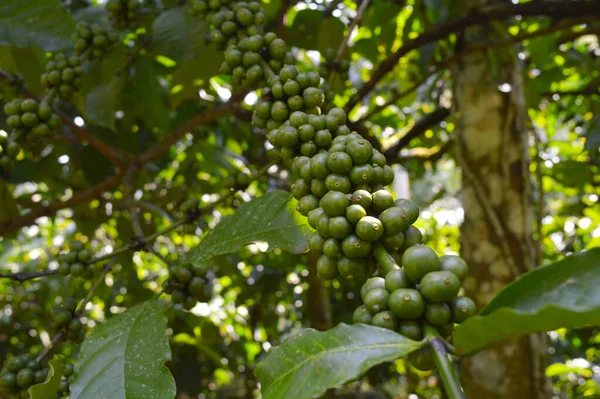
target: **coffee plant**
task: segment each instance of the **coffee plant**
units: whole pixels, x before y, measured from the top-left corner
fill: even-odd
[[[241,0],[146,1],[136,0],[81,1],[12,0],[0,5],[0,38],[3,115],[0,134],[0,234],[3,253],[0,326],[0,398],[157,398],[192,397],[332,398],[385,390],[393,397],[480,397],[486,388],[500,397],[515,396],[506,388],[475,387],[462,362],[495,371],[500,360],[481,360],[481,354],[499,347],[514,353],[517,343],[538,342],[530,351],[547,367],[546,330],[556,339],[564,331],[587,331],[600,322],[600,253],[596,223],[600,217],[590,205],[598,200],[598,120],[592,115],[598,95],[597,52],[577,41],[588,26],[582,19],[599,16],[600,4],[594,0],[478,5],[388,1],[265,3]],[[497,124],[499,137],[477,137],[479,147],[499,145],[492,158],[477,156],[477,171],[464,120],[470,117],[463,99],[464,76],[449,64],[470,63],[496,79],[507,79],[474,104],[494,104],[496,92],[507,93],[507,107],[523,107]],[[584,135],[582,151],[561,155],[537,135],[515,153],[525,170],[511,158],[513,130],[526,129],[509,118],[524,117],[526,98],[532,131],[553,119]],[[532,80],[552,60],[541,57],[534,39],[560,35],[561,46],[544,45],[564,69],[592,79],[583,89],[558,92],[573,82],[551,75],[524,87],[512,87],[518,60],[526,60]],[[461,190],[479,200],[477,210],[465,199],[465,241],[460,257],[459,232],[438,221],[432,207],[444,197],[459,166],[464,180]],[[548,226],[576,211],[582,233],[567,239]],[[533,269],[533,218],[531,198],[540,203],[536,228],[539,253],[554,263]],[[555,363],[545,370],[555,383],[554,392],[579,398],[577,387],[564,387]],[[544,397],[551,390],[543,380],[537,387],[521,389],[523,397]],[[519,45],[519,56],[500,51],[474,61],[492,47],[512,48]],[[528,184],[499,208],[498,198],[523,182]],[[564,186],[562,194],[545,195],[551,177]],[[471,28],[490,36],[483,45],[471,43]],[[481,130],[496,120],[477,109]],[[564,256],[556,257],[546,242],[560,242]],[[404,187],[408,169],[415,183],[414,196]],[[503,162],[501,178],[491,172],[497,157]],[[591,329],[585,345],[596,342],[598,332]],[[466,92],[489,82],[466,82]],[[528,374],[509,376],[534,385]],[[587,386],[581,398],[600,392]],[[552,214],[562,199],[568,209]],[[571,53],[592,58],[588,66]],[[554,103],[540,100],[549,89]],[[478,279],[484,270],[496,280]],[[579,102],[561,101],[572,94]]]

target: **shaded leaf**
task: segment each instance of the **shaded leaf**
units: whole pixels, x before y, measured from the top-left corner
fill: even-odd
[[[115,115],[119,105],[119,100],[121,97],[122,79],[115,77],[109,82],[98,85],[88,93],[85,99],[85,108],[88,122],[94,125],[114,129],[115,127]]]
[[[144,122],[150,127],[157,127],[163,130],[167,128],[168,122],[167,105],[164,99],[164,90],[158,81],[158,73],[152,61],[148,58],[142,57],[135,64],[135,75],[131,83],[130,98],[133,106],[132,110],[141,117]]]
[[[155,19],[152,30],[153,42],[159,52],[167,57],[177,61],[183,58],[193,58],[193,51],[190,24],[190,19],[183,8],[173,8],[162,13]]]
[[[187,261],[191,262],[196,265],[203,265],[215,256],[238,251],[242,247],[254,242],[261,241],[267,242],[270,247],[280,248],[293,253],[302,253],[308,249],[309,228],[305,221],[296,220],[297,214],[295,207],[296,201],[292,199],[289,193],[277,190],[244,204],[232,215],[225,217],[189,254]]]
[[[64,372],[65,367],[63,363],[64,359],[63,355],[55,355],[52,360],[49,361],[49,372],[45,382],[30,387],[28,391],[32,399],[56,399],[60,384],[61,379]]]
[[[59,0],[3,0],[0,4],[0,45],[13,45],[20,47],[36,46],[46,51],[54,51],[73,46],[69,38],[74,31],[74,22],[69,13],[63,9]]]
[[[33,47],[21,48],[13,46],[8,47],[0,46],[0,68],[11,74],[20,74],[23,78],[28,88],[34,93],[39,94],[41,90],[40,76],[44,71],[45,56],[43,51]]]
[[[595,116],[591,121],[589,129],[586,136],[585,149],[589,151],[597,151],[600,146],[600,116]]]
[[[323,12],[316,10],[306,9],[298,12],[293,19],[291,26],[288,27],[286,33],[286,40],[290,45],[307,49],[316,49],[318,37],[320,30],[320,26],[323,20]]]
[[[160,307],[156,301],[149,301],[131,308],[100,325],[84,342],[75,369],[75,378],[71,386],[71,399],[87,399],[99,397],[105,397],[113,399],[137,398],[172,399],[175,395],[175,386],[174,381],[164,363],[171,358],[165,322]]]
[[[364,38],[357,41],[352,48],[352,50],[360,55],[373,62],[377,61],[379,53],[377,49],[377,41],[373,38]]]
[[[459,354],[465,355],[476,352],[497,341],[525,334],[562,328],[573,328],[581,326],[600,323],[600,292],[597,288],[600,284],[600,247],[589,251],[578,253],[553,264],[535,269],[509,285],[498,294],[479,315],[468,320],[456,328],[454,335],[454,343]]]
[[[14,189],[11,184],[10,188],[9,185],[5,180],[0,179],[0,220],[7,220],[11,218],[19,215],[17,203],[13,195]]]
[[[331,17],[324,20],[320,25],[316,47],[317,50],[322,51],[328,48],[331,48],[337,50],[340,45],[342,41],[344,36],[345,26],[339,19]]]
[[[296,336],[287,339],[280,345],[272,349],[264,360],[257,365],[256,374],[261,383],[263,399],[306,399],[320,397],[327,389],[341,385],[358,377],[375,365],[405,356],[421,347],[425,343],[410,340],[390,330],[361,324],[349,325],[342,323],[333,329],[325,332],[308,329]]]
[[[549,171],[552,177],[567,187],[574,187],[583,188],[590,180],[590,169],[588,164],[583,162],[579,162],[572,160],[565,160],[554,165]]]

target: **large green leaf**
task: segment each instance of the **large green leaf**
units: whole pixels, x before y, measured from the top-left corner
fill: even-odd
[[[454,335],[454,343],[459,353],[463,355],[475,352],[495,342],[508,338],[535,332],[552,330],[563,327],[570,328],[600,323],[600,247],[572,255],[556,263],[533,270],[509,285],[496,296],[481,313],[456,328]]]
[[[64,357],[61,355],[55,355],[49,363],[49,372],[45,382],[33,386],[29,388],[29,393],[32,399],[56,399],[60,384],[60,383],[65,367],[63,363]]]
[[[120,103],[121,95],[121,90],[123,86],[121,78],[115,77],[109,82],[98,85],[87,94],[85,100],[85,108],[88,122],[94,125],[114,129],[115,125],[116,112]]]
[[[161,54],[177,61],[186,58],[193,58],[194,54],[194,40],[199,40],[195,37],[194,27],[201,23],[189,15],[184,8],[174,8],[161,13],[154,22],[152,31],[153,39],[153,43]]]
[[[157,127],[162,130],[166,129],[168,124],[167,105],[165,101],[165,91],[158,81],[158,72],[152,60],[146,57],[140,57],[135,63],[135,75],[132,80],[131,85],[131,90],[128,90],[130,105],[133,112],[141,117],[144,122],[149,128]]]
[[[71,386],[71,399],[93,399],[100,398],[123,399],[152,398],[157,399],[173,399],[176,392],[174,381],[164,363],[171,358],[165,323],[161,309],[156,301],[149,301],[133,307],[103,323],[84,341],[79,358],[75,366],[75,378]]]
[[[74,31],[74,21],[68,12],[62,8],[59,0],[2,0],[0,4],[0,45],[13,45],[20,47],[36,46],[47,51],[53,51],[71,47],[70,36]]]
[[[22,48],[14,46],[7,47],[5,46],[0,46],[0,68],[11,74],[20,74],[23,78],[29,90],[36,94],[40,94],[42,87],[40,81],[40,77],[44,70],[44,66],[46,59],[43,51],[33,47]]]
[[[410,340],[390,330],[361,324],[347,325],[342,323],[333,329],[325,332],[308,329],[301,334],[288,339],[279,346],[271,350],[266,358],[257,365],[256,372],[262,387],[262,398],[267,399],[307,399],[320,397],[327,389],[341,385],[358,377],[375,365],[405,356],[421,347],[425,343]]]
[[[323,12],[316,10],[306,9],[298,12],[295,16],[290,26],[286,30],[286,40],[290,45],[307,49],[316,49],[318,39],[318,35],[320,31],[320,26],[323,20]]]
[[[301,220],[294,208],[296,203],[287,192],[277,190],[244,204],[232,215],[225,217],[190,253],[187,260],[196,265],[204,265],[215,256],[235,252],[249,243],[260,241],[267,242],[271,247],[280,248],[293,253],[302,253],[308,249],[309,228],[305,220]]]

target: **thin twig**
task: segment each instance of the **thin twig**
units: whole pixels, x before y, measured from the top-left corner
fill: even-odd
[[[397,157],[400,150],[407,146],[412,140],[427,131],[431,127],[443,121],[446,117],[450,115],[450,109],[441,107],[430,113],[425,115],[415,123],[413,127],[406,134],[400,138],[396,144],[387,150],[384,154],[386,158],[391,159]]]
[[[329,80],[330,84],[334,82],[337,75],[337,70],[339,67],[340,62],[347,48],[350,37],[355,29],[362,21],[363,16],[369,4],[370,0],[363,0],[359,7],[356,15],[351,22],[348,28],[348,33],[344,36],[343,40],[338,49],[333,64],[334,68],[332,72]]]
[[[0,236],[14,231],[22,227],[35,223],[36,219],[46,216],[48,217],[53,215],[60,210],[73,207],[97,198],[104,192],[112,190],[119,186],[123,181],[125,168],[94,186],[84,191],[76,193],[69,199],[64,201],[57,201],[33,210],[24,215],[3,220],[0,220]],[[161,142],[155,144],[130,163],[137,171],[141,169],[148,163],[163,156],[176,143],[188,132],[192,130],[195,126],[207,123],[228,115],[235,113],[237,109],[237,104],[229,104],[208,110],[184,122],[171,131]]]
[[[450,138],[441,146],[436,150],[427,154],[416,154],[402,155],[398,154],[398,156],[387,160],[390,163],[400,163],[409,161],[414,160],[421,162],[428,162],[433,163],[437,162],[440,158],[452,148],[454,139]]]
[[[140,223],[136,206],[132,191],[133,191],[132,182],[135,169],[131,167],[125,175],[124,184],[124,194],[128,207],[133,228],[136,235],[136,238],[143,237],[144,233]]]
[[[5,278],[16,281],[21,282],[42,277],[58,274],[58,270],[47,270],[36,272],[28,272],[10,273],[4,274],[6,273],[0,273],[0,279]]]
[[[443,68],[437,67],[434,69],[420,80],[407,89],[399,92],[395,94],[387,101],[381,105],[377,105],[373,110],[368,112],[357,120],[356,119],[355,123],[362,123],[364,122],[373,116],[383,111],[388,107],[397,103],[398,101],[407,96],[419,88],[423,84],[432,76],[440,72]]]
[[[62,339],[65,335],[65,332],[61,329],[54,337],[51,343],[46,347],[44,349],[36,358],[36,362],[39,363],[48,355],[52,348],[58,344]]]
[[[79,317],[85,310],[86,305],[90,301],[93,296],[94,292],[104,279],[105,276],[114,264],[116,260],[113,260],[107,263],[103,269],[99,277],[95,280],[86,297],[83,301],[74,312],[75,317]],[[37,357],[35,362],[40,363],[60,341],[64,338],[65,334],[65,330],[60,330],[54,337],[50,345],[44,348],[44,349]]]
[[[110,270],[115,263],[116,263],[116,259],[113,259],[107,263],[102,270],[101,274],[95,280],[87,295],[82,302],[78,307],[75,312],[75,316],[80,316],[85,310],[86,306],[91,300],[95,291],[98,287],[104,280],[106,275]]]
[[[100,262],[113,259],[117,256],[132,250],[139,250],[141,245],[144,248],[160,236],[162,236],[174,230],[180,226],[192,221],[188,216],[173,223],[167,227],[148,236],[139,238],[133,242],[118,249],[110,253],[94,258],[87,263],[89,265]],[[212,211],[218,206],[234,196],[239,190],[246,189],[249,185],[268,172],[268,169],[274,165],[274,162],[270,162],[259,170],[251,178],[246,186],[237,188],[232,190],[215,201],[199,209],[194,215],[194,221]],[[30,279],[50,275],[57,274],[57,270],[47,270],[47,271],[32,273],[26,273]],[[19,277],[19,273],[14,274],[8,274],[4,275],[0,274],[0,278],[8,278],[19,281],[27,280],[23,276]],[[168,265],[170,263],[165,259],[156,251],[150,250]]]
[[[361,123],[384,110],[388,107],[395,104],[401,99],[410,94],[423,84],[432,76],[446,69],[456,62],[468,55],[491,48],[498,48],[508,46],[541,36],[556,32],[590,20],[589,16],[571,20],[545,28],[539,29],[533,32],[515,36],[507,40],[494,42],[489,42],[479,45],[470,47],[437,63],[433,69],[419,81],[409,88],[394,95],[382,105],[378,105],[374,109],[358,119],[354,123]],[[586,90],[581,93],[575,92],[571,92],[563,93],[572,95],[581,94],[591,95],[596,93],[591,93]]]
[[[352,110],[398,63],[400,59],[412,51],[418,49],[426,44],[441,40],[452,34],[471,26],[486,24],[492,21],[505,19],[515,16],[528,17],[541,16],[565,18],[574,17],[591,17],[600,15],[600,0],[585,1],[581,0],[571,1],[542,1],[514,4],[506,3],[490,4],[478,9],[473,9],[463,16],[446,23],[437,26],[413,39],[409,40],[378,66],[373,73],[368,81],[353,95],[344,108],[348,111]]]

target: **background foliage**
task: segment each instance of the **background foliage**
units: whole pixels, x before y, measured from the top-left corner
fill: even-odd
[[[251,106],[257,100],[254,92],[232,91],[229,77],[218,74],[223,55],[210,44],[204,22],[190,15],[185,2],[144,0],[139,28],[120,35],[121,44],[101,62],[85,63],[82,88],[71,101],[57,103],[64,126],[48,150],[33,158],[21,154],[9,179],[0,181],[1,274],[13,277],[0,285],[0,360],[10,353],[43,349],[51,340],[49,309],[64,296],[84,298],[96,282],[70,277],[50,277],[17,282],[14,274],[57,269],[56,254],[75,240],[88,243],[101,255],[123,248],[88,302],[82,320],[90,329],[157,295],[171,265],[185,254],[208,263],[214,284],[213,298],[188,312],[163,300],[172,359],[168,364],[180,397],[256,397],[259,393],[254,368],[272,346],[318,322],[322,309],[330,306],[331,325],[349,321],[358,300],[342,282],[326,283],[326,295],[315,301],[315,283],[301,227],[283,235],[269,232],[267,220],[254,218],[264,212],[252,199],[262,197],[280,205],[271,223],[296,217],[281,190],[290,189],[287,172],[272,166],[244,190],[212,206],[245,176],[267,166],[264,133],[250,128]],[[335,80],[335,105],[347,107],[354,130],[368,132],[397,168],[394,189],[398,196],[411,196],[423,210],[418,224],[427,243],[441,254],[459,252],[458,228],[466,211],[460,205],[460,176],[452,152],[453,129],[450,67],[467,53],[481,50],[498,65],[516,49],[526,96],[536,214],[536,231],[541,259],[551,262],[580,251],[600,246],[599,172],[600,118],[596,115],[599,105],[600,68],[597,18],[582,13],[564,21],[537,17],[515,18],[518,12],[490,16],[478,48],[460,49],[456,30],[443,30],[468,13],[445,0],[371,1],[349,41],[350,71],[348,81]],[[10,0],[0,3],[0,92],[4,103],[23,93],[37,97],[43,92],[39,80],[49,52],[68,49],[77,21],[109,21],[100,1]],[[271,1],[263,4],[268,18],[267,28],[282,34],[305,69],[317,67],[326,48],[339,48],[359,7],[354,1]],[[600,331],[595,326],[574,330],[561,329],[550,332],[552,363],[546,372],[560,397],[598,397]],[[410,369],[400,360],[380,365],[338,393],[339,397],[368,392],[385,397],[429,396],[441,392],[435,376]],[[153,238],[183,217],[179,206],[191,197],[208,207],[191,229],[178,228]],[[60,351],[70,358],[93,347],[93,334],[88,344],[61,346]],[[258,242],[238,250],[217,231],[230,235]],[[164,347],[136,349],[163,352]],[[446,32],[429,37],[425,32]]]

